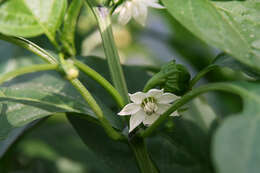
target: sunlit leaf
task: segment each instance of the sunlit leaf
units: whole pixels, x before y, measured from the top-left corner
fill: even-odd
[[[207,0],[162,0],[162,1],[170,13],[182,24],[194,34],[209,44],[215,46],[232,55],[241,62],[260,71],[260,47],[259,43],[260,37],[259,23],[260,9],[260,3],[256,1],[250,1],[240,2],[234,1],[230,2],[214,2]]]
[[[55,38],[55,34],[57,29],[60,25],[64,16],[67,4],[67,0],[10,0],[3,2],[0,6],[0,32],[9,35],[28,37],[36,36],[44,33],[50,37]]]

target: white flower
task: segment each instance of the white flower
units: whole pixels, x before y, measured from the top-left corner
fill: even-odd
[[[159,117],[162,113],[163,113],[170,107],[172,102],[178,98],[179,97],[175,95],[170,93],[163,93],[163,90],[153,89],[152,89],[147,92],[148,93],[138,92],[134,94],[129,94],[130,98],[133,103],[129,103],[117,114],[123,116],[127,115],[131,115],[130,120],[130,125],[129,132],[130,132],[143,122],[143,124],[148,126],[155,122]],[[177,116],[176,112],[175,112],[170,115],[173,116]]]
[[[159,4],[158,1],[159,0],[125,0],[122,4],[118,6],[114,12],[114,14],[118,14],[119,12],[119,17],[118,19],[119,23],[123,24],[124,25],[128,23],[132,17],[140,24],[143,26],[145,25],[146,20],[148,11],[148,7],[158,8],[159,9],[163,9],[164,7]]]

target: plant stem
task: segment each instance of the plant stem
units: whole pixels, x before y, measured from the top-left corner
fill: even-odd
[[[24,48],[30,51],[39,56],[45,61],[52,64],[57,64],[58,62],[55,58],[46,51],[30,41],[21,37],[8,36],[1,34],[0,35],[0,39],[7,41]]]
[[[158,74],[152,75],[154,76],[150,78],[146,84],[143,90],[143,92],[147,92],[151,89],[164,82],[165,82],[166,78],[165,80],[165,74],[161,73],[156,73]]]
[[[10,72],[6,73],[1,76],[0,77],[0,84],[1,84],[6,81],[16,77],[20,75],[26,74],[29,73],[42,71],[53,70],[57,70],[58,68],[58,64],[42,64],[38,65],[34,65],[27,67],[20,68]]]
[[[219,67],[220,66],[214,65],[210,65],[208,66],[195,75],[195,77],[191,80],[189,86],[190,84],[190,88],[193,88],[196,83],[205,75],[209,72]]]
[[[77,60],[74,60],[74,65],[84,72],[87,75],[93,79],[97,82],[105,89],[109,92],[109,93],[115,100],[120,108],[123,108],[125,104],[125,103],[121,96],[118,92],[107,80],[94,70],[85,64]]]
[[[157,127],[166,120],[169,115],[185,104],[190,101],[195,97],[201,94],[206,92],[218,90],[231,92],[233,93],[242,92],[235,86],[230,84],[224,83],[211,83],[213,84],[208,84],[197,88],[191,91],[186,94],[180,99],[173,103],[173,105],[165,112],[149,127],[145,130],[138,135],[144,138],[145,137],[150,136]]]
[[[120,62],[119,56],[115,43],[112,30],[112,26],[109,12],[108,8],[104,7],[96,7],[90,6],[97,20],[99,28],[103,42],[103,45],[107,60],[112,80],[115,87],[121,95],[123,98],[125,103],[129,102],[128,92],[123,72]]]
[[[110,137],[115,140],[124,140],[125,138],[122,134],[118,132],[114,129],[113,128],[108,121],[104,116],[102,111],[98,104],[96,102],[92,95],[90,93],[81,82],[77,79],[74,79],[70,80],[71,84],[77,89],[94,112],[99,120],[101,124],[107,133],[109,137]]]
[[[138,167],[141,173],[159,173],[159,172],[158,168],[154,165],[154,163],[151,159],[149,155],[143,139],[136,136],[131,140],[129,142],[130,147],[132,150],[135,156]]]

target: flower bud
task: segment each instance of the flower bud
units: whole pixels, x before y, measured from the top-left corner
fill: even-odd
[[[186,67],[180,64],[176,64],[175,61],[172,61],[167,64],[163,66],[160,73],[164,73],[165,81],[165,82],[161,84],[161,87],[164,88],[164,91],[173,93],[179,96],[184,94],[190,89],[189,86],[190,78],[191,78],[190,74],[186,68]]]
[[[70,80],[77,78],[79,76],[79,72],[78,69],[74,68],[69,68],[71,69],[68,69],[66,76],[67,79]]]
[[[148,90],[157,86],[159,86],[164,89],[165,92],[170,92],[175,94],[176,95],[180,96],[186,93],[189,89],[190,75],[188,71],[184,66],[180,64],[176,64],[176,62],[174,61],[172,61],[162,66],[161,71],[154,75],[147,83],[145,87],[145,90]]]

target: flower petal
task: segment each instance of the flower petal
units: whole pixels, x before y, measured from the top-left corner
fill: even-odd
[[[146,1],[146,5],[150,7],[160,9],[164,9],[165,7],[156,2]]]
[[[155,99],[159,99],[163,94],[163,90],[155,89],[150,89],[146,95],[148,96],[146,97],[154,97]]]
[[[180,114],[176,111],[171,114],[169,115],[172,116],[180,116]]]
[[[172,102],[179,98],[179,97],[171,93],[164,93],[161,97],[157,99],[157,103],[163,104],[167,104]]]
[[[130,2],[126,2],[124,9],[123,7],[122,10],[120,12],[118,19],[119,23],[123,25],[127,24],[130,20],[132,16],[132,9],[131,11],[132,7],[132,4]]]
[[[154,123],[159,117],[159,114],[151,114],[153,115],[146,116],[146,117],[143,121],[144,125],[150,125]]]
[[[160,115],[162,114],[166,111],[171,107],[171,104],[158,104],[158,109],[156,113]]]
[[[146,98],[146,94],[142,92],[137,92],[133,94],[129,94],[130,100],[135,103],[137,104],[141,104],[144,98],[145,99]]]
[[[142,107],[138,104],[132,103],[128,104],[117,114],[122,116],[126,115],[130,115],[134,114],[140,110],[141,108]]]
[[[135,7],[138,12],[139,13],[137,13],[134,15],[133,16],[136,21],[143,26],[145,26],[146,21],[147,17],[148,11],[146,4],[142,1],[138,0],[140,1],[135,1],[133,6],[135,6]]]
[[[141,122],[145,119],[146,115],[143,110],[141,110],[131,116],[130,119],[130,125],[129,132],[130,132],[134,129],[140,124],[141,124]]]

